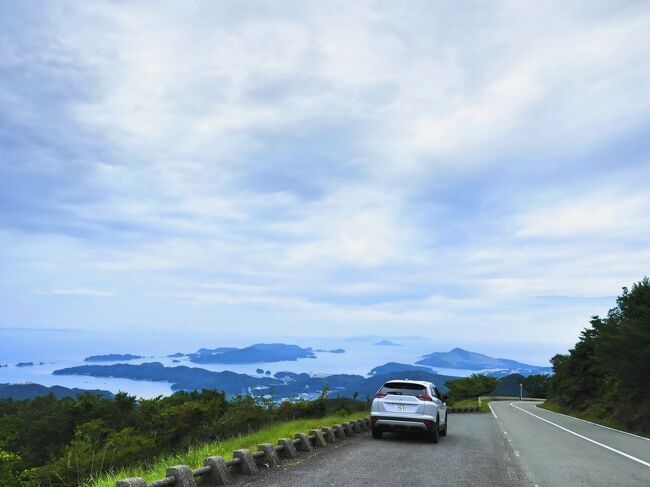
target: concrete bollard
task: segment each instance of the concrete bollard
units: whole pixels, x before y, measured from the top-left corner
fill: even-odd
[[[225,460],[219,456],[212,456],[204,459],[203,465],[211,467],[211,472],[203,477],[205,483],[212,485],[229,485],[232,481],[231,475]]]
[[[333,430],[331,428],[327,427],[321,427],[321,431],[323,432],[323,435],[327,443],[335,443],[336,441],[336,437]]]
[[[194,478],[192,470],[189,466],[183,465],[176,465],[178,466],[173,466],[166,469],[166,477],[173,477],[177,480],[171,485],[174,487],[197,487]]]
[[[351,426],[354,432],[354,433],[359,434],[361,433],[361,429],[360,426],[356,420],[350,422],[350,426]]]
[[[340,425],[337,424],[333,426],[333,429],[337,438],[340,439],[344,439],[346,436],[344,428]]]
[[[295,436],[296,439],[300,439],[300,441],[298,445],[297,444],[298,450],[305,452],[313,452],[313,448],[310,441],[308,437],[302,433],[297,433]]]
[[[116,487],[147,487],[147,483],[144,479],[135,477],[136,478],[129,478],[122,480],[118,480],[116,483]]]
[[[310,430],[309,435],[314,435],[315,440],[314,442],[316,447],[326,447],[327,445],[323,434],[321,430],[317,429],[314,429]]]
[[[251,475],[256,474],[258,470],[254,459],[249,449],[238,449],[233,454],[233,459],[240,459],[239,468],[241,473],[247,475]]]
[[[271,443],[265,443],[258,445],[258,450],[264,452],[264,461],[272,468],[276,468],[279,464],[279,459],[275,450],[275,449]]]
[[[283,438],[278,441],[278,445],[282,446],[281,454],[282,458],[288,458],[286,459],[296,458],[298,455],[296,448],[292,440],[287,438]]]
[[[343,423],[342,425],[344,429],[346,436],[353,437],[354,435],[354,431],[350,423],[345,422],[347,423]]]

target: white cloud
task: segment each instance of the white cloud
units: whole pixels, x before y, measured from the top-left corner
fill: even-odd
[[[77,289],[56,289],[51,291],[51,294],[55,295],[66,296],[95,297],[112,297],[116,293],[109,291],[105,291],[93,289],[75,288]]]
[[[110,292],[115,301],[145,295],[144,323],[157,321],[157,306],[172,296],[177,306],[212,310],[209,320],[227,308],[246,316],[250,309],[264,308],[264,319],[284,326],[297,320],[345,324],[343,331],[414,325],[414,332],[434,336],[451,326],[461,336],[539,335],[539,327],[576,331],[562,305],[545,312],[525,308],[531,297],[561,295],[592,297],[612,294],[637,279],[650,262],[647,247],[650,202],[639,182],[648,174],[634,167],[648,161],[645,148],[609,161],[597,161],[602,146],[643,145],[639,139],[622,141],[641,129],[649,113],[648,33],[650,11],[644,6],[616,9],[500,3],[468,12],[451,5],[354,3],[233,4],[161,2],[154,11],[143,3],[97,2],[46,7],[42,26],[24,12],[14,17],[39,26],[39,37],[24,29],[9,34],[28,43],[0,44],[0,66],[30,75],[2,85],[3,116],[23,128],[20,134],[49,134],[54,148],[44,148],[25,135],[22,173],[10,172],[19,194],[30,193],[29,204],[16,195],[13,210],[2,215],[3,265],[15,279],[0,286],[23,296],[46,287],[59,295],[102,296]],[[38,82],[21,89],[30,77]]]

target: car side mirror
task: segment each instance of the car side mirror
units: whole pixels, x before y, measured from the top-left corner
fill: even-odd
[[[449,395],[443,395],[442,398],[443,402],[446,403],[449,401],[450,397]]]

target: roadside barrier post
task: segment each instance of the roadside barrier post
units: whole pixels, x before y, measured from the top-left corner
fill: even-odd
[[[258,470],[254,459],[249,449],[238,449],[233,454],[233,459],[239,459],[240,463],[239,462],[240,473],[247,475],[251,475],[256,474]]]
[[[194,478],[192,470],[189,466],[183,465],[176,465],[178,466],[168,467],[166,471],[166,477],[174,477],[176,480],[174,484],[171,485],[174,487],[197,487]]]
[[[278,442],[278,446],[282,446],[281,455],[283,458],[288,459],[296,458],[298,455],[296,448],[292,440],[288,438],[281,438]]]
[[[213,485],[228,485],[232,480],[229,469],[224,459],[219,456],[212,456],[206,458],[204,461],[204,466],[211,467],[210,473],[204,477],[204,481]]]

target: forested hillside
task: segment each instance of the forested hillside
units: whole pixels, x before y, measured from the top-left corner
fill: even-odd
[[[102,473],[133,465],[145,465],[159,455],[184,449],[195,444],[223,439],[254,431],[271,423],[302,418],[320,417],[332,412],[368,410],[367,402],[348,399],[323,399],[296,403],[284,402],[279,405],[269,402],[260,402],[249,396],[237,397],[228,401],[224,392],[204,389],[202,392],[180,392],[167,396],[142,401],[121,392],[111,399],[90,395],[57,399],[53,394],[31,400],[0,400],[0,486],[73,486],[82,485]]]
[[[577,344],[568,354],[553,357],[552,362],[555,374],[551,380],[550,399],[561,408],[590,415],[596,418],[613,421],[630,429],[648,433],[650,429],[650,280],[646,278],[633,285],[631,289],[623,288],[623,293],[617,298],[616,307],[610,310],[605,318],[596,316],[591,319],[590,326],[584,329]]]

